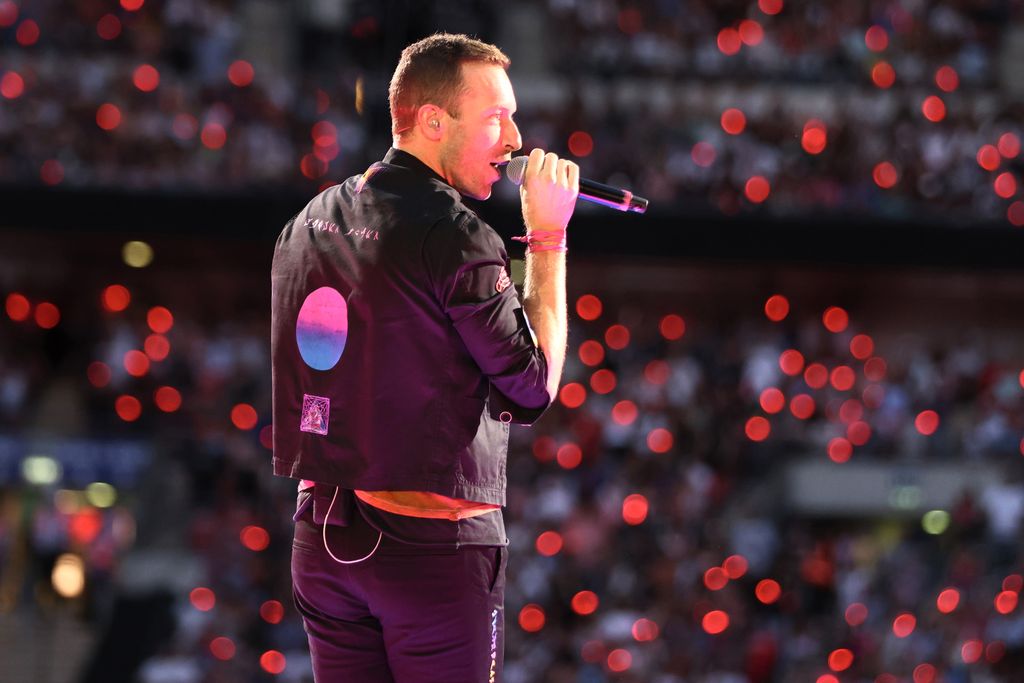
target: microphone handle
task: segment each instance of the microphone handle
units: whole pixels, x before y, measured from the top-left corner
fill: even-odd
[[[579,198],[591,202],[599,204],[622,211],[645,213],[649,203],[647,199],[634,195],[631,191],[618,188],[588,179],[582,178],[579,181]]]

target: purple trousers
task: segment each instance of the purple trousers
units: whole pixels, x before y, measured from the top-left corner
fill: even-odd
[[[326,549],[323,527],[314,523],[311,506],[296,519],[291,565],[294,602],[304,621],[316,683],[494,683],[501,680],[504,644],[504,592],[507,551],[504,547],[474,546],[455,548],[423,547],[397,542],[369,525],[357,511],[346,526],[326,525]],[[369,558],[354,564],[342,564],[337,560],[354,561],[369,554]]]

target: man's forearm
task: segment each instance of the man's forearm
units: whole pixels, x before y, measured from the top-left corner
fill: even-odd
[[[545,355],[548,367],[547,391],[553,402],[556,398],[566,355],[567,335],[566,279],[565,252],[551,250],[527,253],[524,286],[524,309],[541,349]]]

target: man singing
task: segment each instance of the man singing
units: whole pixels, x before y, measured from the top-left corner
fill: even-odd
[[[521,302],[510,280],[508,256],[501,238],[462,202],[462,195],[487,200],[500,168],[523,143],[513,118],[517,103],[506,71],[510,60],[496,47],[465,36],[439,33],[405,48],[389,85],[393,148],[367,171],[321,193],[285,226],[276,244],[272,272],[272,321],[274,473],[301,480],[291,566],[295,603],[304,620],[317,683],[482,683],[502,680],[506,538],[500,508],[504,504],[509,423],[533,424],[557,394],[566,347],[565,259],[566,231],[578,193],[578,166],[536,148],[530,153],[521,190],[526,246],[526,278]]]

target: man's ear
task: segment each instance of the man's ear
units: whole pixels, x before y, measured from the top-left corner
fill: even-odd
[[[446,123],[444,110],[435,105],[426,104],[420,106],[417,112],[416,121],[416,125],[422,135],[430,140],[439,141],[442,137]]]

